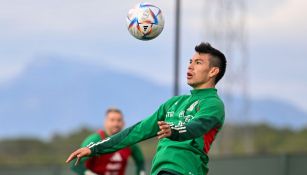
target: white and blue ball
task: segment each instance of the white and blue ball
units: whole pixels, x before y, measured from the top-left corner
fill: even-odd
[[[133,8],[129,10],[127,17],[127,24],[128,30],[132,36],[133,36],[138,39],[143,40],[150,40],[156,38],[162,31],[164,27],[164,21],[161,9],[158,7],[149,3],[147,3],[143,2],[138,4]]]

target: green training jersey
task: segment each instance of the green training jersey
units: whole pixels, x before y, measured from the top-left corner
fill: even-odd
[[[209,160],[207,155],[210,149],[210,146],[215,138],[216,135],[220,130],[224,122],[224,104],[217,94],[217,90],[214,88],[203,89],[191,90],[191,95],[176,96],[170,99],[159,107],[159,108],[154,114],[117,134],[95,143],[93,142],[88,145],[92,152],[91,156],[113,152],[146,139],[148,139],[156,136],[159,130],[158,121],[166,121],[171,127],[172,133],[170,137],[161,139],[158,143],[157,149],[152,164],[151,175],[157,175],[160,171],[165,170],[180,175],[205,175],[209,171],[207,166]]]

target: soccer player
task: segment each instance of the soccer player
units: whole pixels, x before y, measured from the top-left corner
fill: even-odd
[[[152,162],[151,175],[204,175],[208,173],[208,154],[211,145],[224,123],[224,105],[217,93],[216,85],[223,76],[226,68],[226,60],[225,55],[207,43],[201,43],[195,47],[195,52],[190,60],[187,72],[187,84],[193,88],[190,95],[175,96],[167,101],[158,108],[157,111],[147,118],[115,135],[98,142],[93,143],[84,148],[78,149],[69,156],[66,162],[69,162],[77,157],[77,160],[85,156],[91,156],[109,153],[144,140],[157,136],[159,140],[155,156]]]
[[[132,156],[136,165],[136,175],[145,175],[144,159],[141,151],[137,145],[132,145],[132,146],[121,149],[115,152],[94,157],[90,158],[86,157],[81,159],[79,164],[75,166],[75,160],[71,164],[71,170],[72,170],[79,175],[124,175],[127,163],[129,157]],[[105,116],[104,127],[105,131],[99,130],[95,133],[87,137],[82,143],[81,147],[85,147],[93,142],[98,142],[121,131],[124,126],[123,114],[120,109],[114,108],[109,108],[106,112]]]

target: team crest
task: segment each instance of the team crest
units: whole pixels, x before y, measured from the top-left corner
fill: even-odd
[[[199,100],[195,101],[187,110],[188,111],[193,111],[193,110],[195,107],[199,102]]]

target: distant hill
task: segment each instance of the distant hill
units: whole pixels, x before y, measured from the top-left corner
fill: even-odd
[[[285,101],[281,101],[276,99],[252,99],[251,108],[251,121],[254,123],[268,123],[274,126],[281,127],[289,127],[293,129],[299,129],[305,127],[307,127],[307,113],[290,103]]]
[[[172,95],[172,88],[160,86],[143,78],[95,65],[89,65],[79,62],[69,61],[56,57],[48,57],[50,58],[38,59],[19,77],[4,86],[0,86],[0,117],[1,123],[0,138],[14,136],[30,136],[47,137],[56,132],[67,132],[84,125],[88,125],[92,127],[100,127],[102,124],[102,119],[105,109],[110,106],[115,106],[122,109],[126,117],[126,125],[128,126],[138,121],[151,114],[158,106]],[[276,126],[301,127],[306,126],[307,120],[307,114],[290,104],[274,99],[251,99],[251,118],[253,122],[268,122]],[[237,118],[232,116],[227,116],[227,121],[237,120]]]

